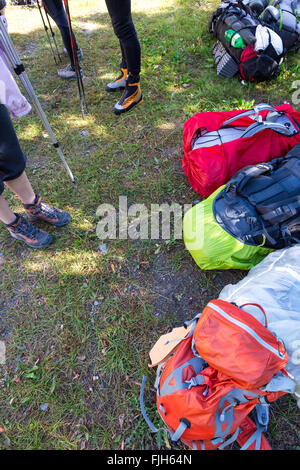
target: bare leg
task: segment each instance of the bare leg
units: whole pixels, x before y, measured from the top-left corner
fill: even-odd
[[[16,219],[16,215],[14,213],[9,207],[7,202],[1,194],[0,197],[0,220],[5,224],[9,224],[13,223]]]
[[[23,204],[32,204],[34,201],[36,196],[29,181],[25,172],[23,172],[21,176],[19,178],[9,181],[5,182],[5,185],[16,194]]]

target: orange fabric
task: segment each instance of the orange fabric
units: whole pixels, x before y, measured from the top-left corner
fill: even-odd
[[[251,412],[260,401],[260,397],[265,397],[267,401],[271,402],[282,396],[285,392],[262,392],[259,388],[259,383],[268,384],[268,376],[272,377],[287,362],[287,355],[280,361],[267,351],[260,349],[259,343],[255,344],[245,331],[241,332],[238,328],[233,328],[233,333],[228,329],[233,325],[223,322],[220,330],[218,323],[218,319],[215,313],[210,307],[206,307],[197,323],[193,336],[184,339],[173,353],[163,368],[157,394],[157,409],[161,417],[169,429],[175,432],[180,423],[180,419],[184,418],[190,422],[191,426],[184,431],[181,441],[193,449],[193,442],[197,449],[201,450],[203,442],[206,450],[216,450],[220,444],[214,444],[210,441],[216,436],[217,425],[224,409],[233,405],[224,397],[236,389],[248,390],[243,392],[248,402],[235,404],[233,408],[233,420],[231,426],[226,420],[221,430],[226,431],[225,441],[240,427],[242,431],[239,436],[238,441],[242,446],[257,428],[248,417]],[[276,338],[265,327],[249,314],[229,303],[217,300],[212,302],[224,309],[232,316],[252,328],[260,336],[271,345],[277,344]],[[203,377],[203,383],[193,386],[189,389],[184,387],[185,382],[195,377],[195,369],[190,363],[181,368],[181,377],[178,369],[190,360],[197,361],[191,346],[193,338],[199,353],[201,348],[207,353],[208,359],[201,352],[201,356],[208,364],[197,376]],[[261,451],[271,448],[264,436],[261,442]],[[250,387],[241,386],[236,379],[249,385],[249,373],[251,374]],[[214,364],[220,358],[220,367],[224,370],[217,370]],[[171,380],[171,374],[177,369],[177,378]],[[261,379],[258,373],[267,374]],[[165,381],[169,388],[164,390]],[[250,396],[254,392],[257,396]],[[234,367],[237,362],[238,368]],[[172,392],[172,385],[175,386]]]
[[[263,342],[282,354],[282,358],[270,351],[249,333],[223,316],[207,304],[196,326],[194,333],[196,351],[204,360],[219,371],[230,377],[247,390],[261,387],[267,384],[278,370],[283,370],[288,360],[288,356],[282,345],[277,339],[274,334],[265,327],[250,314],[230,303],[222,300],[214,300],[209,303],[221,309],[232,319],[238,321],[247,328],[251,329]]]
[[[212,367],[207,367],[198,375],[202,375],[204,379],[203,385],[193,387],[189,390],[185,388],[174,392],[164,396],[157,395],[157,408],[160,415],[169,428],[175,431],[180,423],[179,418],[185,418],[191,422],[191,429],[186,429],[183,435],[183,439],[192,441],[205,440],[209,440],[214,437],[216,429],[216,414],[223,410],[218,410],[220,404],[220,400],[232,390],[239,388],[236,383],[229,378],[221,374]],[[173,356],[169,360],[166,365],[162,374],[159,388],[160,390],[165,381],[173,371],[181,365],[194,357],[191,347],[192,336],[184,340]],[[246,417],[259,402],[259,397],[251,398],[248,402],[235,406],[234,411],[234,419],[232,427],[228,433],[233,433]],[[191,379],[195,374],[192,367],[187,366],[183,371],[183,381]],[[262,396],[267,396],[269,395],[258,390],[252,390]],[[229,404],[226,400],[222,409],[224,409]],[[162,405],[165,415],[161,410],[160,405]]]

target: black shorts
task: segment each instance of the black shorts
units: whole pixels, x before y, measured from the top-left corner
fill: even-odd
[[[3,182],[13,180],[19,177],[24,172],[26,164],[26,157],[21,150],[19,142],[13,126],[11,118],[7,109],[4,104],[0,104],[0,194],[2,194],[4,187]]]

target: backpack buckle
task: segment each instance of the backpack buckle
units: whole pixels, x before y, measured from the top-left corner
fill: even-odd
[[[189,380],[188,380],[184,383],[188,384],[188,389],[189,391],[192,387],[202,385],[205,381],[204,377],[200,375],[193,377]]]

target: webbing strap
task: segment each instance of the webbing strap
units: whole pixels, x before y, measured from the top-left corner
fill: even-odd
[[[155,433],[156,433],[162,430],[165,430],[165,428],[161,428],[157,429],[153,423],[149,418],[146,412],[145,406],[144,403],[144,391],[147,378],[146,376],[143,376],[140,393],[140,406],[142,414],[151,431]]]
[[[264,397],[261,397],[261,403],[255,406],[254,413],[254,418],[257,429],[241,448],[241,450],[247,450],[254,441],[255,443],[255,450],[260,450],[261,445],[262,433],[267,430],[269,419],[269,403],[267,403]]]
[[[173,442],[177,442],[181,437],[184,432],[188,427],[188,425],[185,421],[181,421],[178,427],[171,437],[171,439]]]
[[[238,188],[240,191],[242,186],[243,188],[247,184],[250,179],[255,178],[272,170],[279,160],[280,162],[282,159],[272,160],[272,163],[262,163],[254,166],[250,166],[247,168],[239,172],[236,177],[233,177],[226,187],[224,192],[231,196],[235,196]]]
[[[192,387],[202,385],[205,381],[204,377],[201,375],[197,375],[196,377],[192,377],[191,379],[184,382],[188,384],[188,387],[189,391]]]
[[[191,359],[182,364],[172,371],[168,377],[164,381],[160,388],[157,389],[158,395],[162,397],[171,393],[184,389],[188,389],[189,386],[188,383],[182,381],[182,375],[183,371],[186,367],[191,366],[194,370],[196,376],[203,370],[205,362],[199,357],[192,357]]]
[[[194,323],[188,335],[186,336],[181,338],[177,338],[166,342],[165,345],[172,343],[172,342],[181,341],[185,340],[189,338],[193,335],[197,322],[200,317],[201,314],[199,314],[195,317],[189,322],[184,323],[184,326],[187,327],[191,324]]]
[[[240,427],[238,427],[235,432],[231,437],[218,447],[219,450],[222,450],[227,446],[236,441],[237,438],[239,433],[240,433]]]
[[[264,427],[258,425],[257,429],[253,434],[246,442],[241,448],[241,450],[247,450],[253,442],[256,442],[255,449],[256,450],[260,450],[260,448],[262,433],[264,431]]]
[[[162,373],[162,369],[166,362],[162,363],[158,366],[156,374],[156,379],[154,385],[155,389],[158,390],[159,385]]]
[[[276,208],[274,203],[272,210],[271,208],[268,212],[261,214],[264,219],[274,225],[287,220],[296,215],[298,210],[300,207],[300,196],[294,198],[293,202],[287,203],[283,205],[277,205]]]

